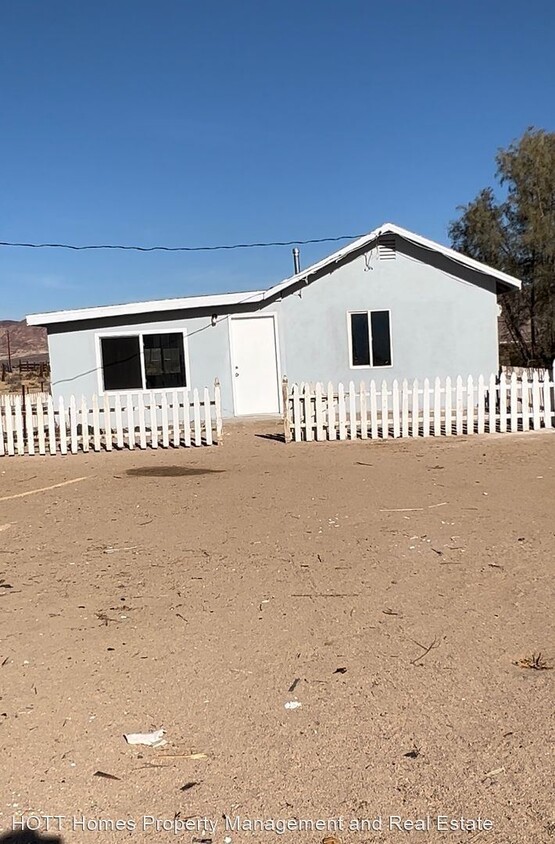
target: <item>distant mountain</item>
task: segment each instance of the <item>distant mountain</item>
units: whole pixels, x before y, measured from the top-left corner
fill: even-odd
[[[47,337],[47,332],[45,328],[37,326],[28,326],[25,321],[0,320],[0,361],[6,361],[8,356],[6,335],[9,331],[9,337],[12,361],[16,363],[19,358],[28,360],[46,358],[48,354]]]

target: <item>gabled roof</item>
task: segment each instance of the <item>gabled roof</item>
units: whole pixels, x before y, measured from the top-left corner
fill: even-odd
[[[521,283],[518,279],[484,264],[431,240],[425,238],[391,223],[385,224],[298,273],[263,291],[215,294],[211,295],[147,301],[142,302],[27,315],[27,325],[41,325],[133,315],[151,312],[208,308],[218,309],[223,307],[250,303],[259,304],[283,294],[289,288],[303,282],[309,282],[314,275],[340,262],[351,254],[370,246],[380,237],[386,235],[395,235],[422,248],[444,256],[452,261],[496,280],[501,292],[513,289],[520,289]]]
[[[264,299],[270,298],[301,281],[309,280],[311,276],[332,265],[338,263],[350,254],[371,246],[381,236],[394,234],[420,247],[442,255],[461,265],[493,278],[502,283],[503,289],[520,289],[521,283],[518,279],[466,256],[454,250],[402,228],[392,223],[385,223],[380,227],[356,240],[319,262],[314,264],[295,275],[275,285],[265,292]]]

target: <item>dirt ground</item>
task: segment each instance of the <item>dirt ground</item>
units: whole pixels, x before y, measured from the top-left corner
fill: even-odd
[[[221,448],[0,459],[0,829],[8,831],[22,814],[63,816],[49,825],[66,842],[99,841],[320,842],[335,829],[340,842],[406,841],[535,844],[555,841],[555,808],[553,804],[555,672],[517,664],[541,652],[549,665],[554,663],[554,490],[555,438],[550,432],[409,441],[284,444],[256,434],[273,430],[267,424],[230,429]],[[157,749],[126,744],[124,733],[165,729],[167,745]],[[3,499],[77,478],[83,480],[27,496]],[[462,826],[464,830],[443,831],[438,815]],[[278,822],[290,819],[292,828],[280,834]],[[248,826],[265,822],[266,830],[252,833]],[[315,826],[298,831],[299,819]]]

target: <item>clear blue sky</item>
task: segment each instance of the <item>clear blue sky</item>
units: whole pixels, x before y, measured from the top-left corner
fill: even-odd
[[[235,1],[143,0],[4,0],[0,33],[0,240],[191,245],[358,234],[389,220],[446,243],[446,230],[456,208],[493,180],[495,152],[531,125],[553,130],[555,121],[555,4],[550,0],[464,0],[396,0],[239,0]],[[291,273],[290,248],[223,253],[177,254],[78,253],[0,248],[0,318],[19,318],[29,312],[189,294],[265,287]],[[304,266],[334,250],[333,244],[302,249]]]

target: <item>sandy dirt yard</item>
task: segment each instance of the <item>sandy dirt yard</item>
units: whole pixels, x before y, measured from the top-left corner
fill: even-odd
[[[0,459],[0,828],[5,834],[22,815],[56,815],[49,828],[64,842],[300,842],[469,842],[507,844],[555,842],[554,771],[554,657],[554,491],[555,437],[551,432],[408,441],[289,444],[256,435],[273,429],[266,424],[228,429],[222,448]],[[155,748],[128,745],[123,734],[164,728],[167,745]],[[80,481],[27,496],[27,492],[82,477]],[[541,652],[537,668],[525,666]]]

